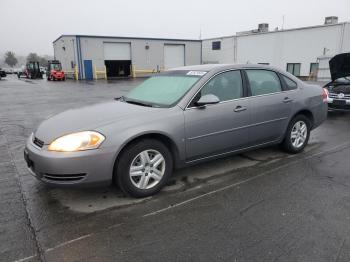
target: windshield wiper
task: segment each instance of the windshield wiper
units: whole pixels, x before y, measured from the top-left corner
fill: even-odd
[[[147,103],[131,100],[129,100],[124,98],[124,101],[127,103],[138,105],[143,106],[149,107],[153,107],[153,105]]]
[[[125,97],[123,96],[118,96],[120,97],[115,97],[114,100],[119,101],[125,101]]]

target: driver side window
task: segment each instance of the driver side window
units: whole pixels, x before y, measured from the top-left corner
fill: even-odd
[[[234,71],[230,71],[222,73],[216,76],[203,86],[200,92],[198,93],[197,98],[198,100],[202,96],[210,94],[217,96],[221,102],[235,99],[243,97],[243,88],[241,74],[239,70]]]

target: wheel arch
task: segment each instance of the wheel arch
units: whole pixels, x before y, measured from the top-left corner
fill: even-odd
[[[314,122],[314,116],[311,110],[307,109],[304,109],[297,111],[293,116],[291,119],[291,120],[298,115],[303,115],[307,117],[310,121],[311,125],[311,129],[313,128]]]
[[[145,133],[137,135],[133,137],[132,137],[123,144],[120,149],[117,153],[114,163],[113,168],[113,176],[114,176],[116,168],[122,154],[126,149],[126,148],[132,144],[144,139],[153,139],[157,140],[161,142],[166,146],[168,147],[173,158],[175,168],[180,162],[180,150],[176,144],[173,139],[171,139],[168,135],[158,132],[148,132],[150,133]]]

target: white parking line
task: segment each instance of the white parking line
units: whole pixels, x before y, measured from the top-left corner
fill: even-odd
[[[16,262],[24,262],[34,258],[38,256],[36,255],[32,255],[34,256],[31,256],[17,260],[13,261]]]
[[[70,244],[81,240],[87,238],[88,238],[101,232],[102,231],[94,233],[93,233],[85,235],[79,237],[62,243],[55,246],[47,249],[43,252],[46,253],[50,252],[56,249]],[[118,227],[124,224],[122,223],[118,224],[112,225],[104,229],[106,230]]]
[[[75,242],[92,236],[93,235],[95,234],[92,233],[90,234],[84,235],[79,237],[75,239],[70,240],[62,243],[51,248],[46,249],[44,252],[47,253],[56,249],[70,244]]]

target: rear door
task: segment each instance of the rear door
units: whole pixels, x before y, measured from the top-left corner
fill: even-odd
[[[246,95],[245,89],[243,84],[240,70],[221,72],[204,85],[184,113],[185,117],[186,151],[187,161],[192,161],[198,159],[220,154],[245,147],[249,141],[249,135],[247,129],[250,122],[250,102]],[[206,106],[201,108],[195,106],[195,101],[199,101],[200,97],[208,94],[212,94],[216,96],[220,99],[220,103]]]
[[[251,96],[250,98],[252,107],[251,111],[252,113],[252,124],[250,129],[251,145],[255,145],[275,141],[283,136],[291,114],[294,100],[295,100],[295,92],[284,90],[283,83],[277,73],[273,71],[262,69],[247,69],[245,71],[250,90]]]

